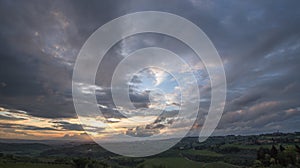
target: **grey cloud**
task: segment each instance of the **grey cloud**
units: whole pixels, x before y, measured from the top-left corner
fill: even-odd
[[[159,133],[159,131],[160,130],[156,129],[145,127],[137,126],[139,127],[128,129],[125,134],[128,135],[138,137],[146,137],[154,135]]]
[[[65,130],[70,130],[79,131],[83,131],[83,129],[81,125],[79,124],[75,124],[63,121],[58,121],[56,122],[52,122],[57,125],[54,126],[57,128],[59,128]]]
[[[6,116],[0,115],[0,120],[27,120],[23,118],[18,118],[10,116]]]
[[[88,37],[100,26],[112,19],[127,13],[145,10],[156,10],[174,13],[187,18],[202,28],[215,45],[225,64],[228,87],[226,108],[217,132],[251,132],[276,131],[273,129],[291,130],[296,129],[300,123],[295,120],[299,115],[298,113],[288,114],[284,110],[300,107],[300,80],[298,72],[300,71],[299,61],[300,47],[300,24],[299,1],[287,1],[272,0],[260,1],[226,1],[222,0],[212,1],[181,1],[177,0],[171,3],[167,1],[108,1],[104,2],[96,1],[83,2],[79,1],[29,1],[23,2],[2,0],[0,4],[0,98],[1,106],[9,108],[21,109],[27,111],[29,115],[48,118],[72,118],[76,117],[72,102],[71,91],[72,69],[78,51]],[[98,85],[105,88],[109,87],[113,70],[123,57],[122,52],[126,44],[129,49],[133,50],[149,46],[162,46],[181,55],[185,55],[185,60],[192,64],[198,61],[184,45],[169,37],[151,34],[147,34],[136,37],[131,37],[115,46],[108,52],[99,68],[96,81]],[[97,96],[98,102],[109,108],[101,108],[106,117],[122,118],[123,116],[115,110],[109,89]],[[148,99],[146,95],[131,94],[131,98],[137,107],[147,107]],[[263,109],[255,111],[248,110],[259,103],[275,101],[280,103],[273,109]],[[203,121],[203,113],[207,112],[206,101],[197,121]],[[79,130],[79,126],[60,123],[62,127]],[[201,91],[201,97],[209,99],[209,89]],[[207,78],[207,74],[204,73],[200,75],[203,80]],[[208,88],[205,83],[202,88]],[[245,113],[239,114],[239,109]],[[140,82],[134,78],[133,82]]]
[[[0,124],[1,128],[5,129],[6,128],[14,129],[29,130],[35,130],[40,131],[44,130],[53,131],[57,131],[57,129],[49,127],[40,127],[32,126],[17,124],[11,124],[5,123],[7,124]]]

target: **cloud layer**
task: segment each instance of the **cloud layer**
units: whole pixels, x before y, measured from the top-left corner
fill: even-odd
[[[76,57],[85,40],[99,27],[110,20],[128,13],[147,10],[156,10],[175,13],[188,19],[200,27],[209,37],[217,49],[224,63],[228,85],[227,99],[224,114],[214,134],[248,134],[264,132],[283,131],[298,131],[300,118],[300,79],[299,75],[300,67],[300,13],[299,9],[300,2],[296,0],[286,1],[273,0],[261,1],[225,1],[221,0],[213,1],[204,0],[200,1],[191,0],[187,1],[176,0],[171,3],[167,1],[108,1],[104,2],[96,1],[85,2],[81,1],[14,1],[0,0],[0,105],[1,109],[0,122],[1,126],[0,134],[7,138],[17,137],[28,138],[34,138],[43,136],[60,137],[81,135],[83,131],[76,118],[71,95],[72,71]],[[129,53],[140,48],[152,46],[159,46],[170,50],[180,55],[186,62],[190,64],[197,78],[201,94],[200,115],[190,135],[196,135],[201,128],[210,103],[210,93],[209,78],[204,67],[191,50],[185,45],[173,38],[156,34],[145,34],[129,37],[119,42],[108,52],[99,68],[95,87],[81,84],[82,91],[88,94],[91,88],[96,90],[99,106],[111,123],[118,124],[124,117],[117,110],[112,101],[109,85],[114,68]],[[144,127],[134,127],[122,130],[124,134],[147,136],[165,129],[167,123],[171,123],[172,119],[167,119],[161,115],[161,121]],[[149,108],[149,95],[142,93],[132,92],[131,97],[137,108]],[[163,80],[167,80],[162,73],[154,72],[155,85],[163,84]],[[96,129],[105,136],[108,130],[101,128],[101,124],[87,126],[92,130]],[[136,77],[131,81],[138,86],[143,77]],[[170,104],[177,105],[175,96],[170,94]],[[36,120],[37,125],[31,124]],[[49,123],[41,127],[44,122]]]

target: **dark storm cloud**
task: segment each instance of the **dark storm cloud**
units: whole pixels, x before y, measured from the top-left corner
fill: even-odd
[[[70,130],[77,131],[81,131],[83,130],[81,125],[79,124],[75,124],[63,121],[59,121],[55,122],[52,123],[56,124],[55,127],[58,128],[59,128],[63,130]]]
[[[137,92],[131,92],[129,96],[131,101],[136,108],[148,108],[149,104],[150,104],[149,95],[149,91],[146,91],[141,93]]]
[[[18,118],[11,116],[6,116],[0,115],[0,120],[14,120],[12,121],[17,120],[27,120],[23,118]]]
[[[154,135],[160,133],[160,130],[170,126],[172,125],[175,119],[173,118],[177,116],[178,112],[179,111],[163,111],[161,115],[157,117],[157,118],[153,123],[145,125],[146,126],[139,126],[132,128],[126,129],[128,130],[124,133],[127,135],[139,137],[145,137]]]
[[[32,3],[21,2],[17,3],[10,1],[1,1],[1,14],[0,41],[5,45],[1,45],[0,64],[1,69],[0,74],[0,80],[7,85],[0,89],[0,102],[6,106],[24,110],[33,115],[43,117],[70,117],[74,115],[70,113],[70,106],[66,109],[63,107],[57,106],[55,110],[53,108],[59,102],[66,102],[60,97],[59,93],[66,83],[65,79],[70,79],[69,72],[66,72],[64,67],[57,65],[57,61],[46,53],[42,52],[42,43],[43,37],[35,36],[35,32],[38,32],[42,36],[47,33],[47,29],[51,24],[56,25],[55,21],[51,18],[50,14],[44,13],[43,15],[41,11],[46,11],[48,4]],[[61,110],[65,112],[57,112]]]
[[[127,135],[139,137],[145,137],[154,135],[160,133],[160,129],[161,130],[172,125],[175,119],[173,118],[178,115],[178,111],[163,111],[161,115],[157,117],[157,118],[153,123],[145,125],[146,126],[139,126],[132,128],[126,129],[128,130],[124,133]]]
[[[5,123],[7,124],[0,124],[0,127],[4,129],[10,128],[11,129],[29,130],[34,130],[39,131],[44,130],[53,131],[57,131],[59,130],[49,127],[40,127],[32,126],[17,124],[11,124]]]
[[[0,53],[0,80],[1,84],[0,91],[0,100],[4,107],[26,110],[30,114],[34,116],[50,118],[76,117],[70,95],[71,85],[72,65],[81,46],[89,35],[97,28],[107,21],[117,16],[109,14],[114,10],[115,6],[109,2],[98,2],[96,1],[85,4],[79,1],[44,1],[46,2],[34,1],[21,2],[2,0],[0,7],[0,18],[1,22],[0,33],[0,42],[1,46]]]
[[[279,1],[266,1],[262,2],[254,1],[249,2],[235,1],[235,3],[226,3],[219,1],[217,1],[222,3],[214,3],[211,7],[217,11],[215,16],[220,21],[211,23],[219,28],[208,30],[206,32],[216,46],[225,64],[226,75],[228,84],[227,102],[224,114],[219,125],[221,134],[242,133],[272,131],[280,130],[283,131],[292,130],[283,124],[293,120],[299,116],[299,112],[287,113],[286,111],[290,109],[297,109],[300,105],[299,101],[300,79],[298,74],[300,61],[299,57],[300,51],[300,12],[296,9],[300,2],[292,1],[288,3],[283,3]],[[295,127],[300,127],[294,121]]]
[[[29,115],[48,118],[63,118],[76,117],[73,106],[71,92],[72,69],[77,54],[86,39],[100,26],[112,19],[127,13],[145,10],[156,10],[174,13],[189,19],[201,27],[215,45],[224,63],[228,85],[227,102],[224,114],[218,127],[224,133],[257,132],[281,130],[292,130],[300,126],[298,121],[299,117],[300,83],[299,71],[300,55],[300,18],[299,1],[270,1],[225,1],[221,0],[213,1],[183,1],[177,0],[172,2],[166,1],[91,1],[87,2],[79,1],[16,1],[0,0],[0,102],[2,107],[25,110]],[[113,69],[122,58],[120,53],[123,43],[105,57],[98,74],[97,83],[107,87],[111,79]],[[114,108],[108,88],[97,95],[98,103],[105,106],[100,108],[106,117],[123,118]],[[139,107],[147,107],[148,101],[147,95],[131,95],[132,101]],[[73,130],[80,130],[80,126],[68,123],[57,123],[61,128]],[[132,46],[141,46],[139,42],[132,40]],[[127,133],[142,132],[137,129]],[[157,37],[155,41],[163,41],[161,37]],[[200,95],[205,97],[209,89]],[[131,82],[140,83],[136,78]],[[172,45],[168,49],[172,50]],[[201,117],[200,121],[204,121]]]
[[[137,127],[133,129],[129,129],[124,133],[127,135],[135,137],[146,137],[154,135],[159,133],[159,130],[155,129],[146,129],[143,127]]]

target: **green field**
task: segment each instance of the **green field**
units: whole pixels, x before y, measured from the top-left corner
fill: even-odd
[[[195,168],[199,168],[199,167],[203,166],[203,163],[196,162],[188,160],[184,158],[175,157],[171,157],[169,158],[155,158],[146,160],[145,162],[140,165],[140,166],[143,165],[144,167],[145,168],[149,168],[161,166],[164,166],[168,168],[179,167]]]
[[[72,143],[64,145],[59,144],[45,145],[41,143],[0,143],[0,168],[69,168],[73,167],[84,168],[101,168],[105,167],[122,168],[171,168],[175,167],[200,168],[232,168],[251,167],[255,166],[262,167],[268,167],[271,163],[278,167],[285,167],[289,164],[295,167],[300,167],[300,162],[298,158],[300,157],[300,144],[296,144],[300,141],[294,137],[299,134],[283,134],[280,136],[276,135],[246,136],[236,136],[212,137],[205,142],[199,144],[198,138],[190,137],[184,139],[172,148],[155,156],[135,158],[120,156],[107,151],[94,143]]]
[[[257,150],[262,147],[265,148],[271,148],[272,146],[271,144],[255,145],[246,145],[242,144],[244,145],[240,144],[224,144],[226,145],[222,145],[220,148],[235,147],[239,148],[240,149]],[[294,144],[284,144],[285,147],[294,147]]]
[[[0,168],[71,168],[71,166],[70,165],[56,164],[51,164],[35,163],[6,163],[0,162]]]
[[[215,162],[213,163],[207,163],[203,165],[203,168],[239,168],[239,166],[237,166],[230,164],[222,162]]]
[[[206,150],[186,150],[188,151],[184,151],[182,152],[186,154],[197,155],[203,156],[218,157],[222,157],[223,155],[212,151]]]
[[[160,166],[166,168],[180,167],[197,168],[238,168],[240,167],[236,166],[222,162],[207,163],[203,163],[191,161],[184,158],[179,158],[175,157],[173,158],[158,158],[146,160],[146,161],[138,166],[139,167],[147,168],[160,167]],[[57,164],[53,164],[33,163],[2,163],[4,162],[0,163],[0,168],[71,168],[71,166],[69,165]]]
[[[240,167],[236,166],[222,162],[205,163],[192,161],[185,158],[173,157],[169,158],[156,158],[147,160],[143,163],[139,165],[140,167],[147,168],[159,167],[168,168],[180,167],[187,168],[238,168]]]

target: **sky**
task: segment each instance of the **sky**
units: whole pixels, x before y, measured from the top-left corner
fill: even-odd
[[[161,11],[176,14],[189,20],[201,28],[211,40],[218,52],[224,64],[227,83],[227,97],[223,115],[213,135],[227,135],[231,134],[242,135],[255,134],[280,131],[285,132],[299,131],[300,125],[300,18],[299,1],[295,0],[286,1],[272,0],[259,1],[217,0],[173,0],[154,0],[150,1],[140,0],[78,1],[59,0],[33,1],[0,0],[0,137],[7,139],[59,139],[82,140],[89,139],[85,131],[93,133],[99,138],[108,139],[118,139],[117,133],[141,137],[165,133],[167,129],[173,134],[185,126],[177,126],[170,128],[179,109],[181,94],[189,93],[193,90],[181,90],[171,74],[156,68],[148,68],[134,74],[129,84],[130,98],[136,109],[132,111],[115,106],[112,100],[110,84],[113,72],[117,65],[133,51],[146,47],[158,46],[170,50],[179,55],[190,65],[192,73],[197,76],[197,83],[201,94],[199,115],[188,135],[196,137],[201,129],[210,103],[210,80],[205,68],[202,63],[188,47],[172,37],[153,33],[148,33],[131,36],[120,41],[109,50],[99,67],[95,85],[87,85],[77,81],[78,88],[84,94],[91,94],[95,89],[99,107],[106,117],[88,116],[82,116],[83,126],[79,122],[74,108],[72,96],[72,73],[76,58],[82,46],[91,34],[101,26],[111,20],[126,14],[139,11]],[[134,125],[131,120],[141,120],[145,117],[153,122],[149,124]],[[177,71],[183,79],[186,75],[183,66],[181,71]],[[109,123],[114,129],[112,130],[103,126],[103,122]],[[150,115],[145,116],[145,110],[150,111]],[[182,120],[183,125],[191,120]],[[158,112],[161,107],[165,108],[163,112]]]

